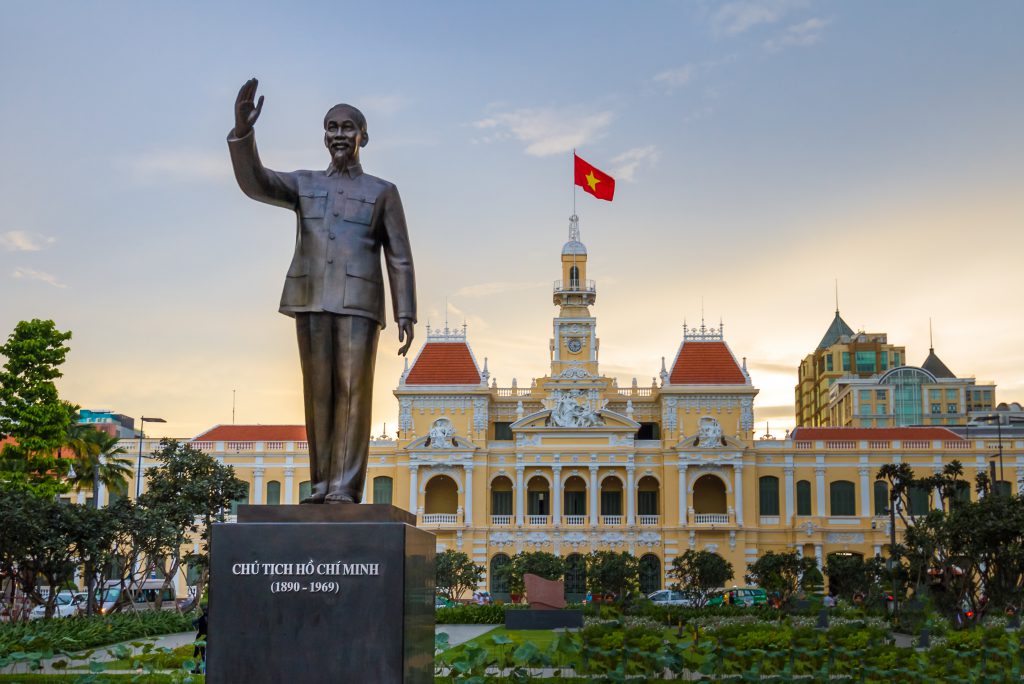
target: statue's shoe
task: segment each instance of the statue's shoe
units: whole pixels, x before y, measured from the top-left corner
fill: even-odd
[[[358,503],[351,497],[345,494],[333,493],[328,495],[324,498],[324,502],[330,504],[354,504]]]
[[[300,501],[301,504],[320,504],[325,502],[326,496],[324,493],[312,493],[311,495],[305,498]]]

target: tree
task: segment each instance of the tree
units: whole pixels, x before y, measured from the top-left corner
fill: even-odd
[[[522,595],[525,590],[523,576],[528,573],[537,575],[547,580],[559,580],[563,578],[565,569],[564,564],[564,559],[551,553],[538,551],[539,552],[522,552],[515,554],[507,565],[501,567],[498,571],[500,575],[499,580],[503,579],[507,581],[510,594]]]
[[[68,349],[65,343],[72,333],[58,331],[53,321],[35,319],[19,322],[0,350],[6,361],[0,373],[0,438],[13,438],[0,451],[0,480],[50,496],[66,490],[60,481],[66,470],[54,456],[63,443],[71,418],[65,404],[60,401],[54,380],[62,375],[58,367],[64,362]]]
[[[719,555],[710,551],[689,549],[681,555],[674,558],[668,575],[678,581],[671,586],[675,590],[683,592],[693,601],[696,607],[704,607],[713,593],[734,577],[734,572],[732,564]]]
[[[436,556],[436,588],[438,592],[450,600],[455,600],[462,595],[473,591],[484,574],[484,567],[474,563],[466,553],[448,549]]]
[[[119,438],[97,430],[90,425],[74,424],[69,431],[67,445],[75,457],[74,475],[69,475],[68,480],[76,490],[89,485],[93,492],[95,507],[100,505],[97,494],[100,483],[112,492],[123,495],[127,493],[129,483],[134,473],[131,460],[117,457],[128,452],[124,448],[119,446]]]
[[[828,576],[830,593],[852,600],[855,595],[860,594],[865,599],[880,592],[889,575],[885,562],[876,556],[866,560],[861,555],[832,553],[827,556],[824,574]]]
[[[156,514],[156,518],[147,521],[148,536],[134,540],[151,567],[160,569],[165,577],[163,590],[169,587],[177,573],[184,569],[185,556],[199,557],[205,562],[195,591],[200,597],[208,579],[209,537],[213,522],[224,522],[226,509],[247,491],[247,483],[235,477],[233,467],[225,465],[190,444],[164,439],[152,456],[161,462],[146,473],[147,489],[138,499],[141,507]],[[196,536],[200,542],[198,552],[193,555],[190,542]]]
[[[820,576],[814,559],[798,556],[796,552],[778,553],[770,551],[748,566],[748,571],[745,576],[745,580],[762,588],[770,594],[776,594],[781,604],[788,603],[800,588],[806,589],[811,588],[816,576]]]
[[[586,556],[586,566],[587,588],[593,595],[615,595],[617,601],[621,602],[629,593],[639,589],[639,560],[627,552],[616,553],[611,551],[595,551]]]

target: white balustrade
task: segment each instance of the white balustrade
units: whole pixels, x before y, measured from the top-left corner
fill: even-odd
[[[532,526],[546,526],[550,524],[550,517],[546,515],[527,515],[527,523]]]
[[[562,517],[562,524],[566,526],[585,526],[588,521],[588,515],[566,515]]]
[[[491,515],[491,524],[494,526],[510,526],[512,523],[512,515]]]
[[[618,526],[622,525],[623,519],[623,515],[601,515],[601,522],[603,525]]]
[[[694,516],[694,522],[699,525],[706,524],[729,524],[729,514],[707,513],[696,513]]]
[[[421,519],[422,523],[426,525],[453,525],[458,523],[459,514],[455,513],[451,514],[445,513],[436,513],[434,514],[422,514]]]
[[[658,526],[660,523],[660,515],[638,515],[639,526]]]

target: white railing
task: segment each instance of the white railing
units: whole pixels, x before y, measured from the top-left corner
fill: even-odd
[[[496,390],[497,396],[502,397],[524,396],[528,396],[532,394],[531,388],[497,388]]]
[[[601,524],[606,525],[617,526],[622,525],[623,521],[623,515],[601,515]]]
[[[658,526],[660,523],[660,515],[638,515],[639,526]]]
[[[596,284],[594,280],[590,279],[585,280],[571,279],[567,281],[560,280],[554,281],[553,290],[556,292],[564,291],[575,292],[596,292]]]
[[[423,514],[421,517],[421,522],[426,525],[451,525],[458,524],[459,515],[457,514],[439,513],[441,514]]]
[[[619,388],[618,393],[621,396],[631,397],[635,396],[644,397],[648,397],[653,395],[654,389],[649,387],[645,388],[637,387],[631,387],[629,388]]]
[[[776,525],[780,524],[780,516],[760,516],[759,521],[760,525],[765,526],[772,525]]]
[[[906,449],[931,449],[932,445],[930,441],[924,440],[904,440],[902,443],[902,447]]]
[[[532,526],[545,526],[550,524],[550,520],[549,516],[543,515],[527,515],[527,523]]]
[[[696,513],[694,516],[694,520],[695,524],[729,524],[729,514],[705,513]]]
[[[840,449],[848,450],[857,448],[857,443],[853,440],[827,440],[825,443],[826,448],[839,450]]]
[[[588,520],[588,516],[584,515],[566,515],[562,517],[562,524],[568,526],[582,526],[587,524]]]
[[[491,515],[491,524],[495,526],[510,526],[512,522],[513,515]]]

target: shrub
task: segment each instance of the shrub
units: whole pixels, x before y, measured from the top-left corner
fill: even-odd
[[[467,604],[436,609],[435,620],[437,624],[504,624],[505,620],[504,615],[507,606],[502,605],[488,605]]]
[[[87,617],[86,616],[1,624],[0,629],[0,659],[14,652],[44,652],[63,651],[72,652],[138,638],[188,631],[192,629],[193,614],[181,614],[175,611],[144,611]]]

